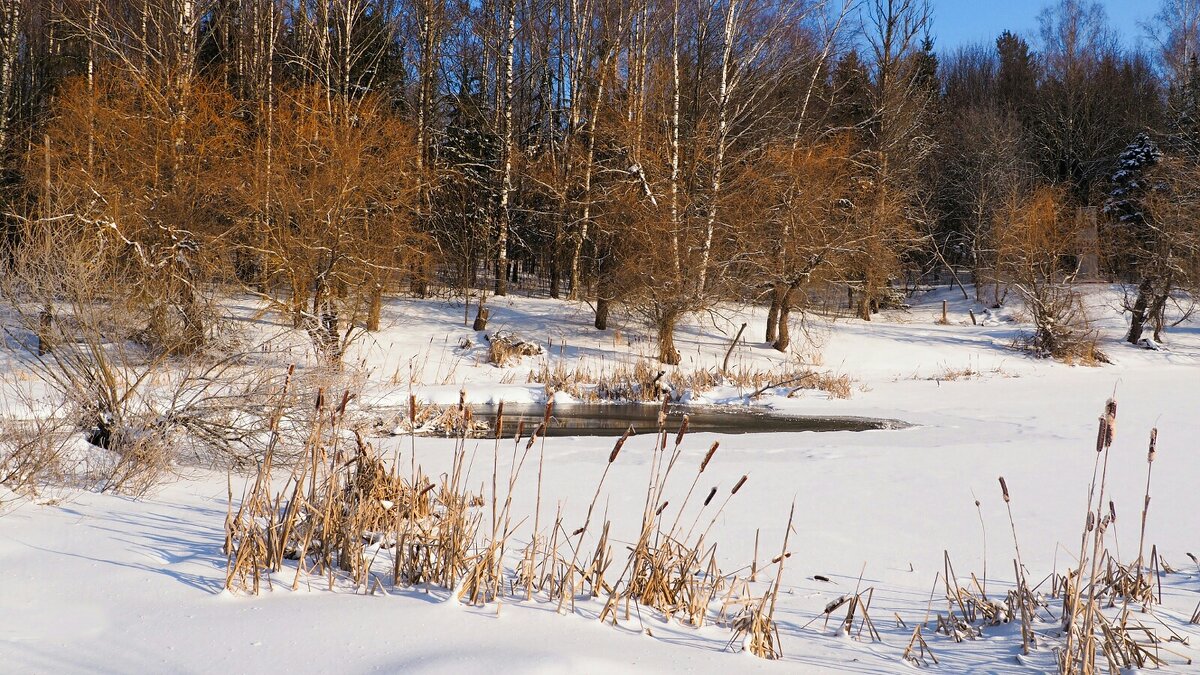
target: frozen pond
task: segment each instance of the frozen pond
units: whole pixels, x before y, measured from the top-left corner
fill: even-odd
[[[689,432],[707,432],[727,434],[815,431],[861,431],[905,428],[911,425],[899,420],[842,416],[791,416],[744,408],[688,406],[671,406],[668,413],[667,428],[673,432],[678,429],[684,415],[689,415]],[[631,424],[638,435],[657,431],[659,404],[620,403],[616,404],[575,404],[555,406],[547,436],[619,436]],[[526,437],[544,420],[543,406],[505,404],[503,436],[511,438],[520,422],[524,422]],[[474,418],[486,421],[489,427],[494,427],[496,410],[494,406],[475,406]]]

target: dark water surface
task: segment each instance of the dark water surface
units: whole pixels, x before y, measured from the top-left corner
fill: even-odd
[[[859,431],[906,428],[910,425],[899,420],[841,416],[790,416],[742,408],[687,406],[670,406],[666,426],[672,433],[678,429],[684,414],[689,415],[689,432],[707,432],[727,434],[814,431]],[[631,424],[638,435],[657,431],[659,404],[621,404],[572,404],[555,406],[547,436],[620,436]],[[514,435],[518,424],[523,421],[527,437],[544,419],[544,407],[539,405],[522,405],[504,404],[503,434],[506,438]],[[494,429],[496,410],[495,406],[476,406],[473,411],[475,418],[484,420]]]

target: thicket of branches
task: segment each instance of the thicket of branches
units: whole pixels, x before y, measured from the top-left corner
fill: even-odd
[[[0,26],[0,135],[9,260],[38,254],[46,237],[84,242],[107,284],[123,284],[144,325],[143,340],[165,352],[194,352],[214,336],[213,290],[234,283],[268,301],[310,334],[317,352],[336,362],[353,330],[377,328],[384,293],[477,288],[504,295],[511,287],[594,302],[598,329],[615,303],[647,318],[657,331],[661,361],[678,362],[672,334],[681,318],[727,298],[770,306],[766,340],[786,351],[790,314],[834,289],[863,320],[930,272],[971,275],[981,302],[1000,303],[1009,284],[1033,289],[1030,272],[1049,290],[1069,283],[1077,270],[1079,207],[1102,207],[1100,236],[1106,273],[1131,282],[1132,342],[1149,321],[1160,335],[1167,303],[1197,283],[1196,227],[1190,213],[1200,146],[1200,11],[1191,3],[1164,0],[1147,53],[1122,48],[1097,3],[1057,0],[1040,15],[1038,35],[1001,34],[994,42],[940,53],[930,39],[933,17],[924,0],[590,0],[489,0],[466,3],[432,0],[4,0]],[[1029,226],[1053,222],[1060,251],[1014,249],[1039,240]],[[21,302],[53,317],[56,297],[33,286]],[[1051,194],[1057,216],[1041,218]]]

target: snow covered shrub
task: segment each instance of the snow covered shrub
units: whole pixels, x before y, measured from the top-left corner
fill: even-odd
[[[72,483],[76,462],[71,452],[74,439],[68,421],[58,415],[35,415],[28,419],[19,420],[8,418],[0,419],[0,487],[0,507],[4,506],[6,493],[14,499],[35,497],[44,490]]]
[[[156,429],[123,429],[112,437],[109,442],[112,449],[101,447],[100,459],[95,469],[98,490],[139,497],[148,494],[170,474],[175,463],[172,445],[172,434]]]
[[[278,386],[287,375],[282,368],[260,360],[255,346],[240,352],[218,352],[214,349],[193,350],[185,356],[141,338],[145,317],[135,297],[139,290],[114,279],[112,272],[89,258],[90,245],[74,240],[55,243],[42,232],[30,229],[14,256],[14,263],[0,282],[0,306],[5,329],[22,362],[21,377],[28,377],[42,392],[36,410],[51,410],[63,424],[62,437],[87,438],[87,480],[66,480],[62,483],[142,494],[164,475],[171,462],[190,461],[206,465],[237,466],[255,462],[261,455],[269,414],[278,404],[286,407],[289,419],[300,411],[311,415],[311,402],[298,406],[299,389]],[[21,466],[30,467],[32,445],[19,452]],[[29,476],[24,468],[12,475]]]
[[[1041,186],[1026,194],[1019,193],[1010,196],[1000,213],[997,225],[999,270],[1019,292],[1034,324],[1034,332],[1023,339],[1021,344],[1041,356],[1063,359],[1106,360],[1096,347],[1096,334],[1091,326],[1074,285],[1079,266],[1074,256],[1077,252],[1077,226],[1066,205],[1066,196],[1060,188]]]
[[[502,367],[518,361],[523,357],[540,355],[545,352],[540,345],[526,340],[517,336],[510,331],[500,330],[491,335],[486,337],[489,343],[488,356],[489,362]]]

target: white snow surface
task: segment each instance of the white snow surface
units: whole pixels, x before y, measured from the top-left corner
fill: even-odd
[[[551,603],[506,599],[501,606],[474,607],[448,602],[444,589],[396,588],[372,597],[328,588],[319,579],[293,593],[286,571],[275,589],[252,598],[223,593],[227,480],[238,496],[247,478],[192,468],[144,499],[65,491],[20,504],[0,517],[0,673],[515,672],[902,672],[913,668],[900,658],[915,626],[925,618],[945,550],[961,579],[987,572],[990,588],[1012,587],[1013,539],[997,479],[1005,476],[1023,561],[1033,582],[1069,565],[1077,553],[1093,464],[1097,416],[1114,393],[1120,407],[1109,472],[1109,493],[1119,515],[1114,537],[1122,560],[1136,556],[1150,429],[1160,429],[1146,539],[1177,572],[1163,576],[1164,604],[1154,610],[1192,643],[1170,647],[1191,658],[1199,658],[1200,628],[1186,623],[1200,600],[1200,570],[1186,555],[1200,552],[1200,325],[1190,321],[1167,331],[1161,352],[1124,344],[1118,289],[1095,285],[1087,293],[1112,366],[1083,367],[1032,358],[1010,347],[1026,324],[1009,308],[991,313],[944,288],[915,299],[912,310],[882,313],[874,321],[811,319],[812,347],[795,337],[803,356],[780,354],[761,341],[766,311],[725,309],[681,328],[678,340],[686,368],[718,366],[740,322],[749,322],[746,341],[733,352],[732,367],[769,368],[800,360],[854,379],[853,397],[836,401],[817,391],[793,398],[769,394],[751,404],[793,414],[878,416],[911,422],[913,428],[886,431],[725,435],[704,479],[727,490],[744,473],[749,479],[712,531],[725,573],[750,565],[758,533],[760,564],[778,554],[791,503],[797,514],[777,612],[784,659],[773,663],[739,654],[724,626],[693,628],[645,612],[616,628],[598,623],[599,602],[580,601],[574,613],[560,617]],[[472,402],[544,402],[545,390],[526,379],[542,358],[599,369],[654,353],[648,329],[630,317],[617,317],[615,330],[596,332],[586,304],[514,297],[490,299],[491,325],[546,344],[548,354],[505,369],[486,364],[484,338],[464,325],[462,300],[396,300],[385,308],[385,329],[360,341],[349,359],[371,373],[360,406],[406,405],[410,392],[426,402],[455,403],[462,389]],[[612,446],[612,438],[570,438],[547,440],[543,517],[561,504],[568,531],[579,525]],[[1044,650],[1024,659],[1016,625],[986,629],[984,638],[960,643],[924,632],[940,663],[924,669],[945,673],[1020,673],[1052,670],[1053,655]],[[640,517],[652,438],[630,439],[608,477],[601,501],[618,541],[627,542]],[[841,637],[819,617],[825,604],[859,585],[876,589],[870,610],[883,642]],[[417,441],[417,459],[430,473],[444,470],[453,441],[426,437]],[[746,391],[728,385],[691,397],[693,402],[744,405]],[[684,466],[696,466],[716,436],[694,433],[685,441]],[[523,472],[514,513],[532,513],[535,475]],[[481,441],[471,477],[476,485],[490,472],[491,441]],[[408,466],[408,438],[374,440]],[[678,504],[691,479],[681,477],[667,496]],[[949,325],[939,325],[942,299],[950,304]],[[939,587],[931,607],[946,612]],[[1180,658],[1168,655],[1173,670],[1185,671]],[[954,370],[972,370],[972,376],[947,379]],[[768,582],[775,568],[762,564]]]

